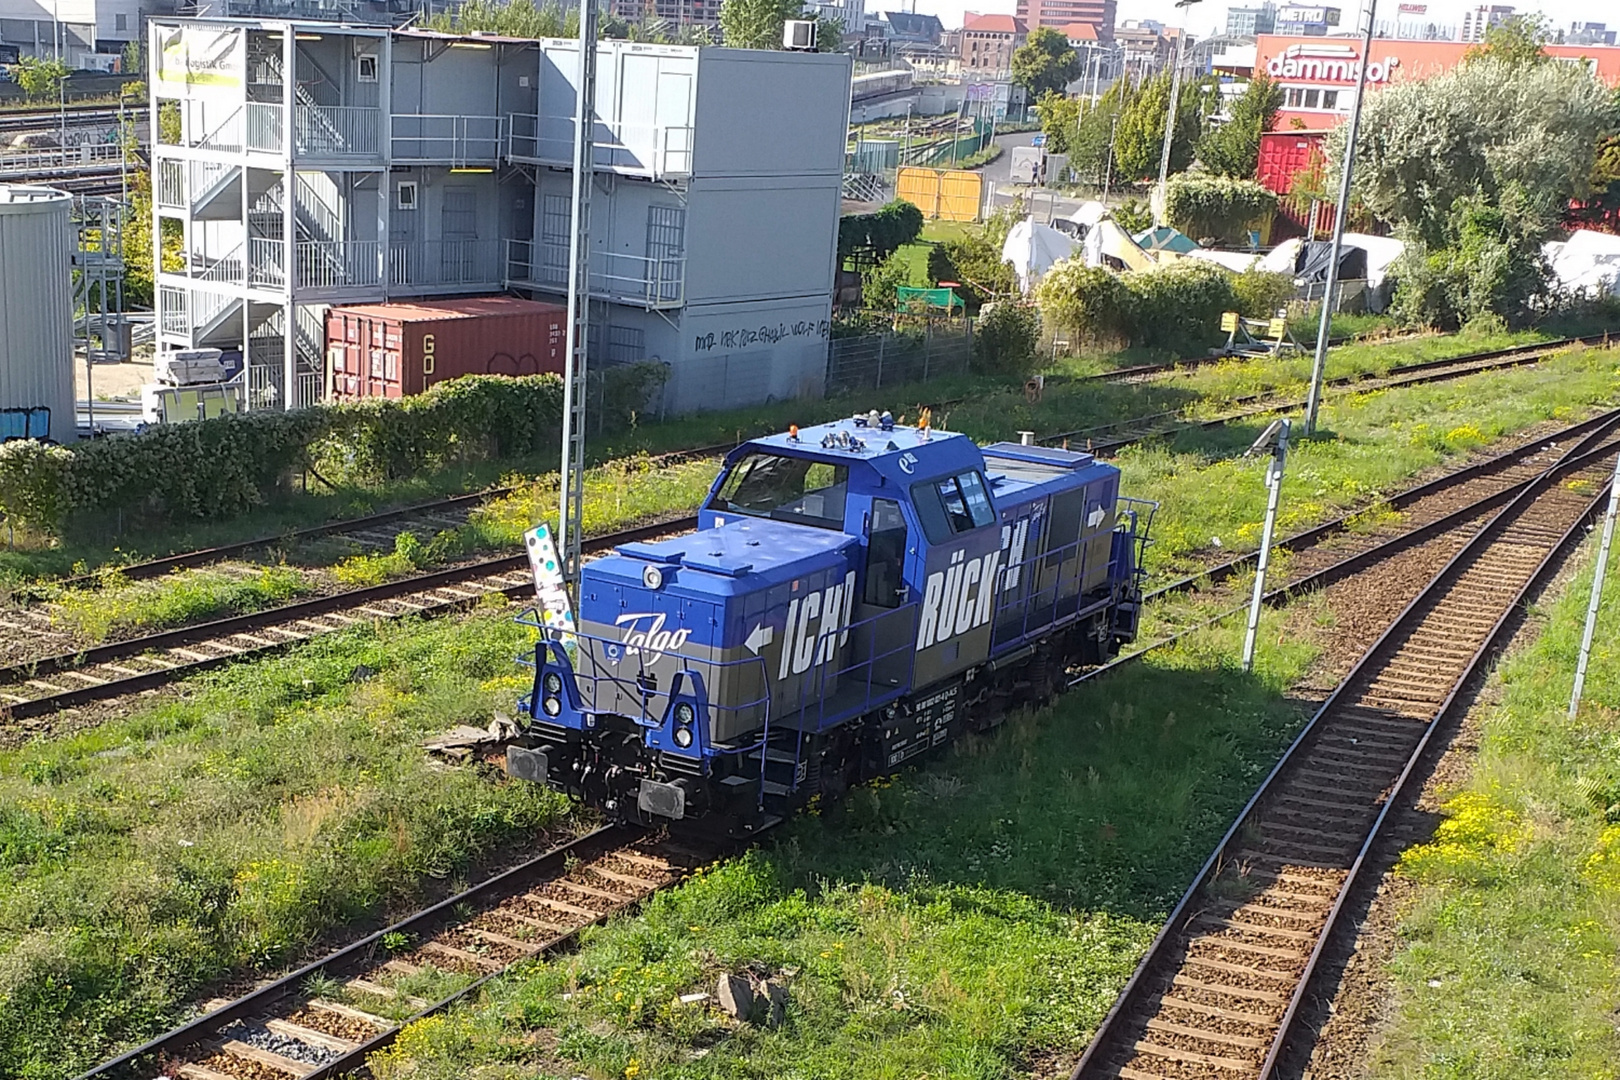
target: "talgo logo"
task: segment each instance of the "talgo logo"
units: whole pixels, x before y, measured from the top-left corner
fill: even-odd
[[[995,592],[995,576],[1003,554],[1000,550],[968,561],[963,550],[953,553],[948,568],[930,574],[926,581],[916,650],[920,651],[988,623],[992,617]]]
[[[623,641],[626,655],[647,655],[655,660],[669,650],[678,650],[689,638],[691,631],[685,628],[669,631],[663,629],[666,616],[661,613],[628,613],[615,618],[615,625],[626,627]],[[648,622],[644,626],[640,625],[644,619]]]
[[[831,659],[834,649],[847,643],[855,587],[855,572],[847,572],[842,582],[790,602],[778,674],[779,680],[804,673],[813,665],[820,665]]]

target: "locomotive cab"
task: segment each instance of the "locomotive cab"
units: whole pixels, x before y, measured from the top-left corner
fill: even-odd
[[[530,718],[528,744],[508,754],[513,773],[547,783],[639,822],[723,813],[744,824],[895,766],[1006,705],[1009,695],[1045,696],[1072,662],[1102,660],[1134,633],[1134,604],[1139,600],[1137,519],[1116,523],[1118,470],[1085,454],[1010,444],[980,448],[964,435],[898,426],[870,416],[752,440],[731,453],[700,510],[698,531],[667,540],[625,545],[582,569],[577,634],[541,633],[533,692],[519,706]]]

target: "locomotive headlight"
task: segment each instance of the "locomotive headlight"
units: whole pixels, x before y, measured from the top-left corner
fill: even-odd
[[[690,747],[693,741],[693,734],[691,729],[686,727],[681,727],[676,730],[673,736],[673,739],[676,745],[684,749]]]
[[[545,696],[542,702],[542,709],[547,716],[554,717],[558,716],[561,710],[561,704],[559,699],[554,696]]]
[[[555,672],[549,672],[544,675],[543,684],[545,692],[550,695],[556,695],[560,694],[562,687],[562,681],[559,674]]]
[[[677,723],[681,725],[691,725],[695,718],[695,709],[690,703],[682,702],[676,705],[674,712],[674,716]]]

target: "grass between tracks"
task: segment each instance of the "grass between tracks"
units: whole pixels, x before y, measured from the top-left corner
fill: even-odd
[[[1014,438],[1018,429],[1057,432],[1121,420],[1163,410],[1205,407],[1217,411],[1216,400],[1273,386],[1302,386],[1309,362],[1297,360],[1255,361],[1200,369],[1185,378],[1124,385],[1052,384],[1039,405],[1025,403],[1021,379],[958,377],[822,401],[787,401],[648,424],[631,431],[588,439],[588,451],[597,464],[710,445],[846,415],[858,408],[886,407],[915,418],[919,403],[962,400],[935,419],[983,438]],[[487,487],[514,475],[532,477],[555,469],[555,458],[480,463],[388,486],[286,491],[255,513],[227,521],[147,533],[121,518],[94,523],[94,531],[49,547],[32,546],[24,536],[0,552],[0,585],[121,565],[161,555],[260,537]],[[1343,346],[1332,353],[1331,374],[1383,370],[1390,365],[1533,342],[1592,327],[1560,327],[1508,335],[1472,332],[1377,345]],[[1146,359],[1126,354],[1063,360],[1056,373],[1084,374]]]
[[[1166,909],[1299,719],[1282,694],[1314,654],[1309,643],[1270,636],[1258,679],[1233,670],[1237,629],[1231,626],[1072,696],[892,785],[869,788],[823,817],[802,821],[768,851],[720,868],[598,940],[578,959],[506,985],[488,1008],[413,1032],[391,1069],[457,1077],[465,1063],[515,1059],[602,1076],[638,1071],[780,1075],[998,1075],[1042,1071],[1084,1042]],[[85,734],[0,753],[0,1076],[56,1077],[173,1020],[179,1003],[225,972],[272,967],[338,924],[405,902],[503,840],[560,821],[560,804],[532,791],[422,764],[418,736],[511,702],[518,632],[500,615],[457,622],[357,632],[206,679],[192,699],[153,707]],[[1338,438],[1302,447],[1290,466],[1290,503],[1315,504],[1317,514],[1497,434],[1577,410],[1614,392],[1613,354],[1589,349],[1530,370],[1348,398],[1331,406],[1324,423]],[[1221,535],[1235,548],[1260,515],[1259,463],[1227,460],[1252,430],[1124,456],[1128,490],[1165,498],[1166,551],[1186,553]],[[797,967],[795,1025],[785,1032],[735,1031],[669,1002],[728,964]],[[525,526],[552,495],[537,486],[530,505],[510,503],[508,527]],[[569,1042],[529,1041],[528,1031],[563,1026]],[[380,670],[369,682],[347,681],[360,664]],[[629,483],[621,499],[641,498],[646,485]]]
[[[1338,437],[1298,445],[1285,484],[1282,526],[1287,532],[1328,518],[1407,481],[1413,475],[1538,421],[1566,417],[1606,398],[1613,385],[1612,351],[1579,349],[1536,368],[1486,373],[1461,380],[1374,393],[1330,395],[1322,423]],[[52,617],[87,643],[268,606],[302,592],[366,586],[465,557],[518,549],[522,531],[555,511],[556,477],[552,473],[534,480],[508,476],[516,491],[477,510],[466,525],[430,536],[402,536],[393,551],[359,553],[353,541],[334,537],[271,549],[269,570],[224,575],[216,570],[182,571],[159,580],[121,584],[114,574],[98,589],[61,591],[54,603]],[[1120,457],[1126,493],[1162,501],[1156,568],[1159,578],[1178,576],[1198,553],[1213,547],[1242,551],[1256,547],[1264,494],[1251,475],[1258,466],[1237,457],[1265,423],[1261,419],[1127,449]],[[587,492],[587,530],[604,531],[696,508],[713,477],[713,462],[700,460],[653,468],[645,457],[632,457],[591,469]],[[959,405],[949,418],[952,426],[986,442],[1024,427],[1051,431],[1054,420],[1100,410],[1140,414],[1140,395],[1185,396],[1186,387],[1058,385],[1038,407],[1013,396]],[[1250,363],[1210,368],[1191,376],[1223,387],[1213,397],[1228,398],[1267,378]],[[1374,348],[1356,346],[1341,363],[1346,370],[1384,371],[1395,361]],[[1281,374],[1303,377],[1302,360],[1276,363]],[[1407,343],[1431,351],[1456,344],[1453,338]]]
[[[1620,1076],[1620,1039],[1614,1023],[1620,1002],[1620,610],[1620,594],[1611,583],[1603,607],[1580,715],[1572,722],[1565,716],[1589,593],[1595,544],[1588,543],[1584,568],[1548,610],[1546,626],[1534,644],[1501,664],[1499,701],[1484,711],[1482,736],[1471,778],[1449,794],[1433,840],[1405,851],[1398,868],[1419,882],[1416,904],[1404,915],[1392,968],[1395,998],[1394,1016],[1372,1053],[1372,1075],[1381,1078],[1520,1078],[1590,1080]]]
[[[380,1080],[492,1080],[522,1077],[957,1077],[1054,1076],[1067,1071],[1196,868],[1303,718],[1283,693],[1315,653],[1297,637],[1278,644],[1281,620],[1270,615],[1258,672],[1247,676],[1232,663],[1241,629],[1233,623],[1068,694],[1050,709],[1015,715],[999,731],[965,741],[928,766],[861,788],[819,816],[800,817],[764,845],[652,900],[643,914],[586,934],[578,955],[525,964],[497,982],[476,1004],[411,1027],[373,1070]],[[680,995],[714,990],[717,974],[746,970],[777,977],[790,987],[787,1023],[776,1031],[732,1023],[707,1003],[682,1005]]]
[[[335,927],[369,923],[417,904],[427,892],[446,889],[502,844],[524,844],[569,822],[564,800],[531,785],[491,784],[473,770],[436,767],[425,758],[419,739],[460,722],[486,724],[493,709],[511,710],[520,680],[512,660],[525,637],[504,609],[450,621],[382,626],[336,634],[283,656],[201,678],[183,699],[131,706],[127,715],[80,734],[0,752],[0,1077],[39,1080],[75,1075],[126,1043],[154,1034],[177,1020],[182,1006],[227,973],[265,971],[311,950]]]

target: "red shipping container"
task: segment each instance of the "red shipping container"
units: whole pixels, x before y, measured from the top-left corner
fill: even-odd
[[[563,372],[566,335],[566,307],[559,305],[500,296],[332,307],[326,319],[327,384],[332,401],[353,400],[369,397],[398,398],[419,393],[439,382],[470,374],[526,375]]]
[[[1289,194],[1295,177],[1300,173],[1308,171],[1321,159],[1326,131],[1294,131],[1263,132],[1260,138],[1257,172],[1257,178],[1262,185],[1281,196]]]

